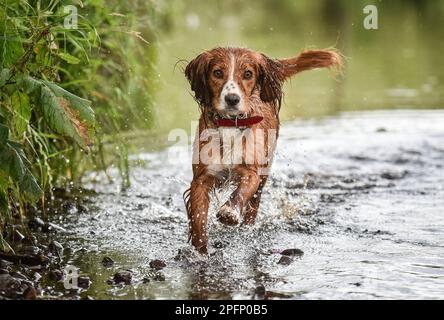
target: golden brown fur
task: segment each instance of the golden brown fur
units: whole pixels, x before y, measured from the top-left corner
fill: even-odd
[[[220,221],[227,225],[237,225],[241,217],[246,224],[254,223],[259,206],[261,193],[267,179],[267,171],[261,171],[271,165],[279,129],[279,112],[282,96],[282,86],[285,80],[300,72],[316,68],[341,67],[341,56],[334,50],[316,50],[306,51],[293,58],[279,60],[269,58],[263,54],[242,48],[217,48],[202,53],[188,64],[185,70],[185,74],[202,112],[199,122],[199,137],[204,131],[213,129],[223,135],[228,129],[218,127],[214,119],[229,117],[234,113],[247,117],[262,116],[262,121],[249,127],[246,131],[235,131],[237,135],[247,132],[256,138],[263,137],[266,161],[262,163],[255,153],[248,153],[248,139],[242,138],[242,162],[228,165],[198,162],[193,164],[193,180],[190,187],[184,195],[190,227],[190,236],[192,244],[200,252],[206,255],[208,242],[207,227],[207,218],[211,189],[220,185],[228,179],[235,183],[237,187],[228,200],[219,210],[217,216]],[[240,93],[241,101],[235,110],[224,108],[222,96],[228,81],[232,82]],[[214,141],[196,138],[194,153],[198,153],[209,143],[217,141],[218,152],[222,153],[223,138]],[[267,132],[274,132],[276,139],[268,137]],[[248,161],[249,157],[253,154],[253,161]]]

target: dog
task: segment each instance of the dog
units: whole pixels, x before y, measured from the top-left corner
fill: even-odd
[[[207,223],[211,190],[230,182],[236,187],[227,201],[218,209],[217,219],[225,225],[234,226],[240,223],[253,224],[259,208],[262,190],[267,181],[268,171],[272,163],[280,125],[279,112],[283,95],[282,90],[283,83],[297,73],[317,68],[342,68],[342,56],[337,50],[313,50],[303,51],[296,57],[285,59],[272,59],[261,53],[244,48],[220,47],[201,53],[186,66],[184,71],[201,111],[196,138],[193,145],[193,177],[190,188],[185,191],[184,198],[189,224],[189,240],[198,252],[204,255],[208,254],[208,244]]]

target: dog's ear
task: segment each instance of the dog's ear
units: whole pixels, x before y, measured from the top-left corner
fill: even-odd
[[[258,84],[260,91],[260,98],[265,102],[276,102],[280,104],[282,97],[282,86],[284,78],[283,73],[282,63],[278,60],[273,60],[262,54],[261,53],[260,61],[258,69],[259,69]]]
[[[301,52],[297,57],[286,59],[279,60],[282,66],[282,71],[284,80],[285,80],[298,73],[304,71],[319,68],[335,68],[340,71],[343,64],[343,60],[341,54],[334,50],[310,50]]]
[[[203,52],[191,61],[186,67],[184,72],[186,77],[191,85],[191,89],[194,93],[196,101],[203,107],[211,104],[211,92],[207,82],[207,76],[209,68],[210,60],[210,54],[207,52]]]

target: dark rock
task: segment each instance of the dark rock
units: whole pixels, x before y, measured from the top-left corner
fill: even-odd
[[[281,252],[281,255],[288,256],[301,256],[305,253],[303,251],[299,249],[294,248],[292,249],[286,249]]]
[[[283,265],[290,265],[293,260],[292,257],[284,255],[283,255],[278,262],[278,264]]]
[[[0,275],[3,274],[9,274],[9,271],[6,269],[0,269]]]
[[[106,282],[108,285],[112,285],[115,284],[114,280],[111,278],[109,280],[108,278]]]
[[[27,286],[23,293],[23,298],[26,300],[35,300],[37,297],[37,292],[35,288],[31,285],[29,286]]]
[[[376,131],[378,133],[382,133],[387,132],[387,129],[383,127],[379,127],[381,128],[377,128]]]
[[[28,221],[28,224],[29,228],[35,231],[40,230],[42,230],[45,225],[44,221],[36,216]]]
[[[91,281],[89,277],[87,276],[79,276],[77,280],[77,283],[80,288],[87,289],[90,287],[91,283]]]
[[[59,281],[63,279],[63,272],[61,270],[55,269],[56,270],[51,270],[48,275],[51,280],[55,281]]]
[[[166,263],[162,260],[156,259],[154,260],[152,260],[149,264],[150,268],[157,270],[160,270],[166,267]]]
[[[114,260],[107,256],[105,256],[102,260],[102,265],[105,267],[110,267],[114,265]]]
[[[117,283],[121,283],[130,284],[132,279],[132,275],[131,272],[127,271],[118,271],[114,276],[114,281]]]
[[[275,298],[282,299],[289,299],[293,297],[292,295],[288,294],[275,292],[271,291],[267,291],[265,295],[265,298],[266,300]]]
[[[64,249],[62,245],[58,242],[53,240],[49,245],[49,249],[51,253],[58,257],[60,259],[64,258],[63,257],[63,253]]]
[[[266,290],[263,284],[261,284],[255,288],[255,294],[259,296],[264,296],[266,292]]]

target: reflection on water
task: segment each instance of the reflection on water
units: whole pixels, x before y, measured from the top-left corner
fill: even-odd
[[[444,247],[444,172],[443,168],[444,146],[444,112],[424,111],[391,111],[348,113],[316,120],[299,120],[285,123],[279,140],[277,156],[263,200],[257,223],[253,226],[231,228],[220,225],[215,218],[214,207],[210,215],[210,258],[204,259],[195,254],[186,243],[187,223],[181,195],[190,182],[190,170],[184,170],[192,160],[183,157],[166,165],[167,151],[143,155],[150,160],[147,168],[140,167],[133,170],[133,187],[121,193],[118,184],[91,183],[89,187],[98,192],[85,198],[82,211],[74,208],[57,220],[69,232],[61,238],[68,252],[66,260],[91,277],[92,287],[83,293],[99,299],[157,298],[213,299],[226,298],[282,299],[419,298],[444,298],[444,261],[442,254]],[[128,269],[133,273],[132,285],[106,284],[116,271]],[[282,256],[279,252],[291,248],[301,249],[305,254],[291,258],[288,265],[278,263]],[[148,264],[153,259],[164,259],[167,265],[162,271],[164,278],[154,276]],[[105,267],[100,263],[105,255],[116,261],[113,267]]]

